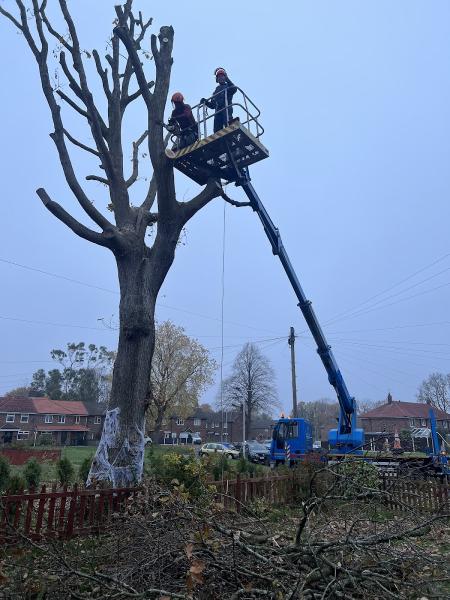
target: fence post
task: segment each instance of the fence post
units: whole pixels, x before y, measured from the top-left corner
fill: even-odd
[[[239,512],[241,511],[242,492],[241,487],[241,477],[239,473],[238,473],[236,477],[236,484],[235,497],[236,501],[235,503],[236,511]]]
[[[72,537],[74,526],[74,522],[76,509],[78,490],[77,484],[75,484],[72,491],[71,498],[68,511],[67,522],[65,530],[65,537],[68,538]]]

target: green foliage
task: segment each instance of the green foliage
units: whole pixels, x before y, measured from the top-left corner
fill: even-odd
[[[27,462],[23,470],[23,475],[26,481],[28,489],[32,488],[36,489],[39,485],[41,478],[42,472],[42,468],[35,458],[30,458]]]
[[[197,498],[203,495],[207,490],[206,484],[207,472],[202,461],[197,460],[193,452],[186,454],[175,452],[159,453],[149,452],[147,456],[150,458],[150,473],[156,477],[156,479],[167,485],[171,485],[186,498]]]
[[[71,462],[68,458],[64,457],[57,462],[57,474],[58,480],[62,485],[66,485],[70,483],[74,476],[74,468]]]
[[[37,437],[36,444],[40,446],[50,446],[54,445],[55,441],[53,435],[50,433],[42,433]]]
[[[22,475],[18,474],[13,474],[9,477],[8,486],[8,491],[10,494],[14,494],[22,492],[26,487],[26,482]]]
[[[8,461],[4,456],[0,455],[0,491],[6,489],[8,485],[10,474],[10,466]]]
[[[83,342],[67,344],[66,350],[55,349],[51,351],[51,357],[60,364],[61,368],[52,369],[47,372],[41,368],[34,373],[29,390],[29,396],[47,396],[55,400],[61,399],[94,402],[104,401],[108,389],[112,366],[115,354],[103,346],[98,347],[93,344],[87,345]]]
[[[366,461],[351,458],[347,458],[337,465],[334,471],[338,475],[339,479],[338,489],[339,493],[347,497],[353,497],[359,494],[367,493],[371,490],[378,490],[380,485],[378,471],[375,465]]]
[[[81,482],[85,483],[87,480],[90,470],[92,462],[92,457],[90,456],[86,456],[80,465],[78,471],[78,478]]]

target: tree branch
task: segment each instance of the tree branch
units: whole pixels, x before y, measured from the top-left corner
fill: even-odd
[[[91,148],[79,141],[74,138],[66,129],[62,129],[65,135],[72,143],[73,144],[90,153],[96,156],[97,157],[99,157],[99,154],[97,150]]]
[[[114,245],[114,228],[112,227],[107,232],[99,233],[92,230],[82,224],[68,213],[63,207],[51,199],[43,188],[39,188],[36,192],[44,205],[48,210],[75,233],[79,236],[93,243],[110,248]]]
[[[182,216],[183,222],[186,223],[191,218],[202,208],[208,204],[212,200],[217,197],[222,196],[223,190],[218,179],[210,179],[207,184],[199,194],[190,201],[181,204]]]
[[[130,178],[125,182],[128,189],[136,180],[138,176],[138,167],[139,163],[138,156],[139,147],[142,143],[148,136],[148,131],[145,131],[138,139],[136,142],[133,142],[133,154],[132,158],[133,170]]]
[[[96,181],[106,185],[109,186],[110,184],[109,180],[100,176],[94,175],[89,175],[84,178],[88,181]]]
[[[103,68],[100,57],[99,56],[98,51],[94,49],[92,52],[96,66],[97,71],[100,77],[105,95],[109,101],[111,97],[111,91],[109,85],[107,74],[107,70]]]

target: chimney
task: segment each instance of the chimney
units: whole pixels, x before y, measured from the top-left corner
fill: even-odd
[[[393,399],[391,394],[389,391],[387,398],[387,402],[388,404],[392,404]]]

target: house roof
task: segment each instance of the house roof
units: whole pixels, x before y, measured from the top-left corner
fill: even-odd
[[[36,408],[36,412],[40,414],[53,414],[76,415],[87,416],[88,412],[83,402],[77,401],[72,401],[54,400],[45,397],[41,398],[33,398],[33,403]]]
[[[61,400],[52,400],[46,397],[5,397],[0,399],[0,412],[40,414],[73,415],[78,415],[83,416],[103,414],[104,410],[100,407],[79,401]]]
[[[391,403],[387,403],[360,415],[361,419],[370,418],[429,418],[429,413],[430,405],[425,403],[393,401]],[[437,420],[450,420],[450,414],[446,413],[438,408],[433,407],[434,412]]]
[[[28,413],[35,413],[36,411],[33,403],[33,399],[28,397],[4,397],[0,399],[0,412],[13,413],[17,412]]]

